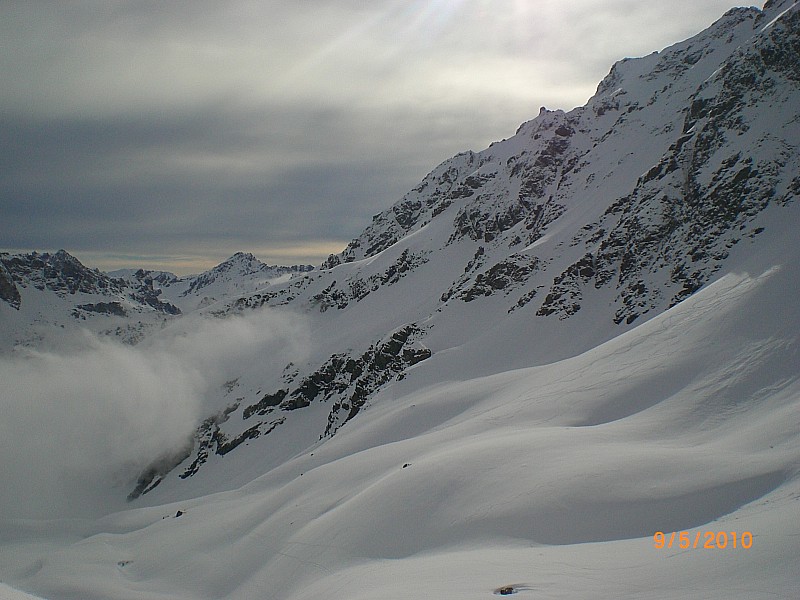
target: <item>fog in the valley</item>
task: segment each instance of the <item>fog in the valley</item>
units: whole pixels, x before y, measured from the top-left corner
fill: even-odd
[[[259,361],[267,370],[304,356],[308,343],[308,330],[300,317],[268,311],[223,319],[187,317],[136,346],[128,346],[84,332],[53,350],[24,352],[0,359],[0,481],[0,507],[5,517],[52,517],[95,515],[121,506],[139,472],[155,459],[184,447],[199,421],[210,413],[214,401],[221,397],[223,383],[238,376],[244,365]]]

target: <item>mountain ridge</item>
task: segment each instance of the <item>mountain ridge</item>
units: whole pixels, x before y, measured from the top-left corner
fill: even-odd
[[[55,326],[73,328],[79,326],[128,343],[136,343],[171,318],[214,303],[229,296],[246,293],[313,270],[312,265],[271,266],[261,262],[249,253],[238,252],[218,265],[200,274],[181,277],[169,272],[140,269],[127,269],[106,273],[85,266],[75,257],[62,249],[54,253],[0,253],[0,305],[15,311],[1,314],[0,325],[7,343],[12,345],[2,350],[11,350],[14,345],[40,345],[42,337]]]
[[[579,354],[678,304],[755,252],[779,212],[794,204],[800,185],[797,63],[798,12],[785,3],[764,9],[732,9],[705,31],[655,54],[617,62],[586,105],[567,112],[542,108],[536,118],[521,125],[513,137],[493,144],[481,152],[466,151],[440,164],[400,201],[373,217],[373,222],[338,255],[331,255],[318,271],[235,300],[216,314],[238,314],[263,306],[315,315],[316,351],[304,365],[294,365],[281,380],[239,392],[237,403],[220,405],[226,417],[211,423],[198,447],[215,449],[218,457],[273,432],[314,404],[321,404],[328,417],[318,436],[328,438],[362,411],[379,390],[413,372],[414,380],[428,381],[428,365],[447,363],[457,369],[448,356],[469,355],[462,377],[491,373],[495,363],[477,358],[483,350],[511,347],[506,368],[529,366]],[[545,349],[530,343],[539,336],[552,341]],[[193,462],[192,473],[215,453]]]
[[[480,152],[467,151],[441,163],[404,197],[383,212],[338,255],[331,255],[318,271],[305,267],[267,267],[250,254],[239,253],[204,274],[182,278],[140,269],[124,279],[186,311],[225,317],[264,307],[315,315],[316,348],[305,364],[288,366],[281,380],[254,382],[232,402],[221,396],[217,414],[201,426],[187,473],[194,475],[210,456],[221,456],[284,425],[287,416],[318,402],[327,406],[327,419],[318,436],[331,436],[360,412],[376,392],[437,355],[446,357],[457,348],[495,347],[501,330],[509,346],[521,349],[509,365],[525,366],[578,354],[679,303],[723,273],[728,257],[759,242],[774,211],[793,204],[800,187],[798,115],[790,112],[799,102],[796,40],[800,13],[787,2],[730,10],[704,32],[648,56],[616,62],[586,105],[569,111],[541,109],[537,117],[520,125],[515,135]],[[545,351],[525,341],[544,334],[561,339]],[[115,312],[117,307],[97,302],[98,310]],[[484,368],[472,363],[473,374]]]

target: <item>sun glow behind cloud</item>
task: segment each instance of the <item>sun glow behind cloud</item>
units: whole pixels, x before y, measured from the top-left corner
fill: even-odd
[[[517,0],[499,6],[485,0],[416,0],[412,2],[375,3],[353,15],[346,22],[335,16],[312,45],[287,64],[284,72],[272,83],[270,94],[296,94],[299,86],[312,103],[324,97],[327,102],[345,104],[365,113],[382,111],[387,115],[405,106],[421,112],[453,113],[468,107],[494,105],[500,110],[504,106],[531,117],[541,104],[568,109],[588,99],[598,80],[588,82],[569,60],[570,52],[581,52],[581,47],[565,46],[573,40],[559,42],[560,32],[569,28],[563,4]],[[531,106],[528,113],[518,108],[526,104]],[[498,136],[485,139],[487,144]]]
[[[282,75],[282,87],[296,83],[318,71],[338,70],[351,60],[354,54],[360,57],[361,66],[367,71],[372,71],[375,63],[383,63],[379,70],[393,69],[388,62],[417,53],[426,48],[436,44],[440,36],[469,2],[469,0],[416,0],[409,2],[376,3],[361,11],[347,22],[341,23],[334,17],[326,31],[334,35],[321,35],[321,43],[314,45]]]

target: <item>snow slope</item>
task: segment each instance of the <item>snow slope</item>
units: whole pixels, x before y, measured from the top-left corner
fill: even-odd
[[[800,310],[784,299],[798,288],[800,257],[796,248],[777,264],[770,256],[724,277],[668,311],[583,354],[546,365],[508,371],[471,380],[437,383],[407,393],[402,381],[384,389],[366,413],[333,438],[308,449],[235,490],[108,515],[96,521],[2,522],[2,578],[47,598],[410,598],[422,596],[486,598],[508,584],[532,598],[619,597],[652,598],[794,598],[797,590],[796,556],[800,547],[800,421]],[[655,531],[674,532],[752,532],[750,549],[655,549]]]

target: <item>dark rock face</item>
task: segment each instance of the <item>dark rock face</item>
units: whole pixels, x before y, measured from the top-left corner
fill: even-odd
[[[532,274],[539,269],[540,261],[537,257],[521,255],[514,255],[493,265],[484,271],[474,274],[481,265],[480,258],[484,255],[483,247],[480,247],[475,259],[467,265],[467,273],[446,292],[442,295],[441,300],[445,302],[454,297],[465,302],[471,302],[477,298],[490,296],[498,292],[508,295],[511,291],[526,283]]]
[[[121,292],[121,286],[99,271],[90,269],[83,265],[74,257],[63,250],[60,250],[54,254],[45,253],[41,254],[35,252],[22,255],[5,255],[0,258],[7,272],[16,284],[24,286],[31,285],[39,290],[50,290],[62,296],[79,292],[88,293],[105,292]]]
[[[121,303],[117,302],[101,302],[89,304],[78,305],[73,312],[73,316],[80,319],[80,311],[91,312],[101,314],[105,314],[123,317],[127,316],[127,313]]]
[[[537,316],[548,316],[557,313],[561,319],[569,317],[580,309],[581,292],[582,286],[592,280],[595,275],[595,267],[592,255],[587,255],[568,268],[565,272],[555,278],[553,285],[537,312]]]
[[[667,301],[670,307],[700,289],[721,266],[733,246],[764,231],[751,223],[772,203],[785,205],[797,198],[797,176],[791,177],[797,165],[798,146],[777,141],[769,131],[754,137],[747,119],[747,109],[756,103],[767,104],[774,95],[798,84],[800,14],[796,10],[778,23],[748,53],[724,64],[716,77],[700,87],[686,108],[683,129],[661,161],[641,177],[632,193],[613,204],[598,221],[587,226],[577,240],[594,249],[555,278],[546,299],[536,314],[568,317],[580,309],[583,288],[614,286],[618,293],[614,323],[629,323]],[[736,137],[751,136],[748,147],[771,148],[754,156],[737,149]],[[731,13],[732,22],[752,15],[750,8]],[[658,287],[646,283],[663,271],[666,284]],[[784,193],[777,192],[787,180],[792,181]]]
[[[285,422],[285,418],[281,417],[266,423],[259,422],[234,437],[230,437],[223,432],[222,426],[228,419],[228,414],[238,408],[238,404],[229,407],[223,415],[206,419],[198,429],[195,438],[194,460],[188,466],[179,476],[182,480],[194,476],[208,459],[209,452],[213,451],[217,456],[223,456],[235,449],[242,444],[269,434],[279,426]],[[191,457],[191,452],[185,458]]]
[[[140,475],[134,488],[129,494],[127,498],[129,502],[134,500],[156,488],[163,480],[164,476],[170,472],[188,457],[191,455],[193,445],[189,441],[184,447],[179,449],[175,452],[166,455],[146,468]]]
[[[4,301],[10,305],[14,309],[19,310],[21,303],[21,296],[15,284],[11,274],[2,262],[0,258],[0,300]],[[3,253],[0,257],[5,256]]]
[[[454,231],[450,238],[449,243],[465,238],[475,241],[491,242],[520,223],[524,222],[526,233],[526,242],[530,244],[540,237],[545,227],[563,213],[563,207],[557,205],[550,201],[540,204],[522,196],[515,202],[508,206],[498,209],[491,204],[475,205],[467,206],[460,210],[454,221]],[[526,180],[523,186],[530,181]]]
[[[195,457],[178,477],[185,478],[195,475],[208,460],[210,452],[222,457],[244,443],[267,435],[285,422],[287,413],[305,408],[315,403],[333,401],[325,430],[320,433],[320,438],[334,435],[337,430],[359,412],[373,393],[393,379],[402,378],[404,370],[431,357],[431,351],[417,342],[425,332],[417,326],[411,323],[372,345],[359,355],[334,354],[314,371],[303,377],[288,369],[284,376],[284,387],[263,395],[257,402],[246,406],[241,411],[242,421],[254,420],[253,424],[236,435],[228,433],[226,426],[243,405],[244,398],[238,398],[222,412],[206,419],[197,430],[192,445],[176,462],[165,459],[145,470],[131,495],[132,499],[150,491],[157,485],[164,474],[164,465],[170,464],[170,471],[188,458]]]
[[[334,403],[328,418],[328,423],[323,436],[331,436],[342,426],[358,414],[371,395],[386,383],[395,378],[402,378],[406,369],[431,357],[432,353],[428,348],[412,344],[415,338],[423,332],[413,324],[393,333],[387,340],[372,346],[356,360],[349,360],[344,367],[344,372],[350,375],[351,383],[344,398]]]
[[[342,284],[338,284],[336,280],[332,281],[325,289],[313,296],[312,302],[318,305],[320,312],[324,312],[330,308],[344,309],[352,302],[359,302],[365,298],[371,293],[385,286],[389,286],[394,284],[427,261],[425,254],[421,253],[415,254],[406,248],[400,255],[386,270],[381,273],[363,277],[359,274],[350,277]]]
[[[40,291],[50,291],[63,298],[80,293],[103,295],[110,297],[125,298],[133,303],[149,307],[159,312],[172,315],[180,314],[180,310],[172,304],[159,300],[160,290],[154,290],[152,279],[145,278],[137,285],[133,285],[121,279],[114,279],[96,269],[89,269],[64,250],[60,250],[54,254],[36,253],[14,255],[4,254],[0,255],[0,297],[19,310],[21,298],[17,285],[23,288],[30,286]],[[118,300],[80,305],[72,313],[77,317],[88,312],[126,317],[126,311]]]
[[[291,389],[284,388],[264,396],[259,402],[244,409],[243,418],[248,419],[256,415],[264,416],[277,411],[292,411],[309,406],[312,402],[329,400],[335,396],[341,399],[334,403],[324,435],[331,435],[341,426],[357,414],[368,398],[370,394],[395,377],[400,376],[405,369],[430,357],[432,352],[423,346],[415,345],[414,341],[424,333],[415,325],[408,325],[368,348],[361,355],[335,354],[315,371],[291,385]]]

